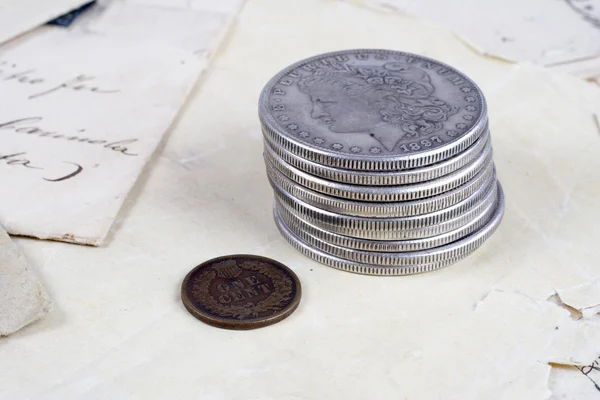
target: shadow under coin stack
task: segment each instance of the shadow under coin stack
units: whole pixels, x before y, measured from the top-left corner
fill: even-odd
[[[421,56],[387,50],[351,50],[320,55],[297,63],[285,69],[270,80],[261,94],[259,112],[265,144],[264,155],[268,176],[275,195],[274,218],[283,236],[299,251],[324,264],[352,272],[376,275],[402,275],[429,271],[454,263],[476,250],[494,231],[501,221],[504,209],[503,193],[495,174],[485,100],[479,88],[467,76],[447,65]]]

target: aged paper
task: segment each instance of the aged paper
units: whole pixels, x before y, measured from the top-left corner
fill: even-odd
[[[126,2],[105,3],[105,8],[69,32],[46,28],[0,51],[0,82],[4,95],[0,102],[0,142],[2,149],[0,156],[0,184],[20,189],[0,198],[0,220],[10,233],[93,245],[101,244],[131,186],[174,119],[224,33],[236,10],[234,6],[219,12],[202,9],[169,8]],[[23,207],[23,194],[46,199],[44,207]]]
[[[561,71],[568,72],[586,78],[600,74],[600,0],[560,0],[556,1],[536,0],[490,0],[486,1],[472,0],[449,1],[441,0],[351,0],[364,4],[377,6],[435,21],[445,25],[459,35],[475,49],[483,54],[519,62],[529,61],[541,65],[555,67]]]
[[[592,318],[600,312],[600,282],[596,281],[587,282],[577,286],[559,289],[556,293],[562,302],[580,313],[582,318]]]
[[[64,317],[49,329],[36,323],[0,344],[0,397],[15,399],[195,398],[241,400],[254,397],[267,400],[328,399],[497,400],[583,399],[596,393],[594,384],[577,370],[593,364],[600,351],[598,315],[579,319],[572,307],[594,303],[567,296],[561,302],[557,294],[583,290],[600,277],[597,253],[599,230],[600,133],[592,114],[599,114],[600,92],[597,86],[532,65],[516,66],[475,53],[448,29],[394,13],[383,13],[340,1],[316,0],[289,3],[279,0],[251,0],[246,3],[226,45],[218,52],[200,88],[196,91],[152,170],[134,190],[108,248],[94,248],[23,239],[17,241],[35,265],[47,262],[44,274]],[[272,222],[272,192],[265,175],[261,131],[256,112],[260,89],[274,73],[298,59],[326,51],[362,47],[380,47],[421,53],[454,65],[475,79],[488,98],[495,163],[507,197],[505,218],[495,235],[469,258],[440,271],[405,277],[370,277],[341,272],[309,260],[286,243]],[[224,331],[202,324],[187,313],[178,296],[182,279],[191,268],[210,258],[239,252],[269,256],[293,268],[303,283],[303,299],[297,311],[288,319],[270,327],[249,332]],[[566,377],[562,370],[580,375]]]
[[[5,231],[0,226],[0,337],[11,334],[44,316],[50,310],[51,302],[38,278],[26,261],[15,244],[11,240]]]
[[[572,366],[554,365],[551,372],[549,382],[552,392],[551,400],[556,400],[573,399],[577,400],[582,399],[597,399],[600,393],[600,358],[595,360],[591,363],[583,366]]]
[[[92,31],[123,40],[130,40],[160,44],[176,47],[190,52],[204,59],[209,59],[226,32],[227,27],[241,4],[241,0],[234,0],[214,2],[187,1],[182,3],[160,0],[134,0],[127,2],[116,2],[96,21],[87,27]]]
[[[244,0],[220,0],[216,2],[212,0],[130,0],[132,3],[155,6],[172,8],[185,9],[204,11],[209,11],[217,13],[222,13],[229,14],[236,13]]]
[[[0,44],[37,27],[53,19],[77,8],[91,1],[91,0],[2,0],[0,3]]]
[[[123,200],[184,102],[203,66],[195,58],[180,50],[163,46],[129,42],[89,35],[73,35],[58,29],[49,29],[18,41],[0,51],[0,85],[3,94],[0,98],[0,186],[12,189],[0,195],[0,221],[9,233],[95,245],[101,244]]]

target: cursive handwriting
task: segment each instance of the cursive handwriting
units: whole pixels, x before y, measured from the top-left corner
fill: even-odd
[[[33,165],[31,161],[27,157],[27,152],[20,152],[18,153],[8,154],[6,155],[0,154],[0,162],[10,166],[19,166],[30,169],[45,170],[46,168],[37,165]],[[68,174],[64,174],[57,177],[48,178],[43,176],[42,179],[51,182],[58,182],[67,180],[72,178],[76,176],[82,172],[84,168],[80,165],[72,162],[63,161],[63,162],[72,166],[71,170]]]
[[[589,376],[594,372],[600,372],[600,357],[597,358],[597,359],[593,361],[593,363],[587,366],[579,367],[578,365],[577,367],[583,375],[587,377],[594,386],[595,386],[596,390],[600,391],[600,386],[592,376]]]
[[[129,139],[111,142],[100,139],[94,139],[78,135],[59,134],[58,132],[42,129],[38,123],[43,121],[43,117],[27,117],[4,122],[0,122],[0,130],[10,130],[17,133],[21,133],[38,137],[43,137],[93,145],[100,145],[104,148],[129,156],[137,156],[138,154],[130,152],[129,146],[139,140],[135,139]],[[85,132],[85,128],[77,131],[80,134]]]
[[[29,96],[29,100],[30,99],[41,97],[55,92],[63,89],[67,90],[76,91],[86,91],[94,93],[115,93],[120,91],[118,90],[103,90],[96,86],[90,86],[85,83],[95,79],[96,78],[92,76],[80,75],[72,79],[62,83],[45,91],[40,92]]]
[[[600,28],[600,10],[598,6],[594,0],[565,0],[566,4],[574,11],[583,17],[584,20],[592,24],[595,28]]]
[[[0,82],[15,82],[23,85],[39,87],[42,89],[28,96],[29,100],[49,95],[56,92],[65,90],[79,92],[85,92],[103,94],[118,93],[119,89],[104,89],[89,83],[97,78],[91,75],[81,74],[71,79],[57,84],[53,84],[39,75],[35,69],[21,68],[17,64],[6,61],[0,61]],[[43,90],[41,87],[51,85]]]
[[[0,155],[0,161],[4,161],[7,165],[21,165],[24,167],[34,169],[44,169],[42,168],[31,165],[31,161],[28,160],[23,158],[17,158],[26,154],[25,152],[21,152],[23,153],[18,153],[6,155]]]

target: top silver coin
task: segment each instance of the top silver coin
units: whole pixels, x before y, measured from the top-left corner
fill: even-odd
[[[265,132],[286,149],[313,161],[342,168],[364,170],[395,170],[413,168],[438,162],[461,152],[473,143],[484,131],[487,118],[485,99],[475,83],[454,68],[429,58],[402,52],[370,49],[362,49],[328,53],[307,59],[287,67],[270,80],[261,93],[259,105],[259,113]]]

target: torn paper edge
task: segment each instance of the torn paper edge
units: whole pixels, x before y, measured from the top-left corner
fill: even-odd
[[[20,293],[18,292],[9,291],[12,296],[8,297],[2,305],[4,307],[12,307],[12,311],[3,316],[10,315],[13,325],[0,326],[0,337],[8,336],[20,330],[45,316],[52,309],[53,304],[48,296],[44,287],[36,274],[16,244],[0,226],[0,245],[6,248],[2,250],[2,254],[7,254],[7,259],[0,260],[1,263],[7,263],[1,268],[9,273],[7,284],[12,286],[17,290],[21,287]],[[14,309],[18,307],[26,309]],[[16,292],[17,296],[13,296]]]

